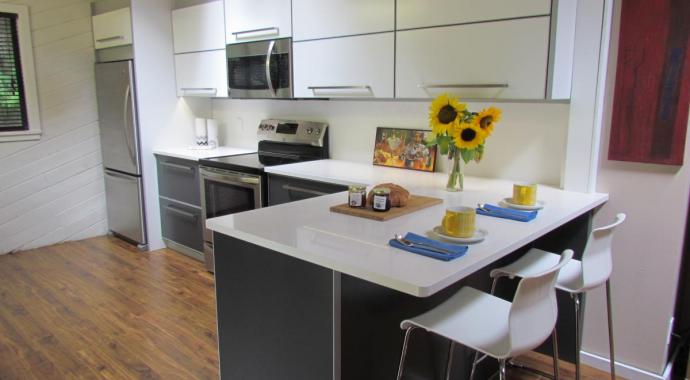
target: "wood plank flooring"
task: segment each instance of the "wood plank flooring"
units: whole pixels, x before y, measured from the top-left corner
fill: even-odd
[[[142,254],[129,245],[113,238],[101,237],[0,256],[0,379],[218,379],[218,368],[213,277],[204,270],[201,263],[166,249]],[[543,378],[513,369],[508,378],[519,380],[535,380]],[[532,354],[528,359],[550,372],[550,358]],[[608,379],[607,374],[586,368],[582,379]],[[572,378],[572,366],[563,365],[561,378]]]

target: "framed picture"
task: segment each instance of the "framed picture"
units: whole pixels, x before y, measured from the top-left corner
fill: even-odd
[[[432,132],[427,130],[406,129],[378,127],[376,133],[373,160],[374,165],[384,166],[431,172],[435,170],[437,146],[427,146],[425,142]]]

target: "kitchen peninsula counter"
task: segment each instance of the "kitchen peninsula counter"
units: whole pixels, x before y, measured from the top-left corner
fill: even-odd
[[[403,184],[414,194],[441,198],[444,203],[384,222],[329,212],[329,207],[347,202],[347,193],[341,193],[210,219],[206,226],[218,233],[239,239],[291,257],[418,297],[429,296],[602,204],[608,199],[607,194],[570,192],[546,186],[539,186],[538,196],[546,205],[535,220],[528,223],[477,215],[477,227],[488,232],[486,240],[479,244],[471,245],[466,256],[449,262],[445,262],[410,253],[388,246],[388,240],[396,234],[411,232],[424,235],[440,223],[445,208],[451,206],[475,206],[479,203],[496,203],[513,192],[510,181],[467,177],[465,191],[456,193],[447,192],[438,185],[440,173],[403,173],[405,177],[383,176],[382,180],[376,181],[363,170],[346,170],[343,164],[329,160],[331,167],[319,173],[316,169],[305,179],[333,182],[339,172],[338,183],[376,183],[390,181]],[[289,171],[279,166],[268,168],[271,172],[297,176],[294,169]],[[284,166],[315,166],[319,161]]]
[[[266,168],[271,174],[344,185],[395,182],[407,187],[411,193],[441,198],[441,204],[384,222],[329,212],[329,207],[347,202],[347,191],[207,220],[207,227],[214,231],[215,266],[221,378],[225,379],[376,380],[395,378],[403,336],[399,322],[426,311],[443,302],[463,286],[469,285],[487,291],[490,285],[488,271],[518,257],[532,246],[557,252],[570,247],[581,254],[588,235],[594,210],[608,200],[607,194],[569,192],[546,186],[539,186],[538,197],[546,205],[535,220],[526,223],[478,215],[476,226],[489,232],[484,242],[470,246],[466,255],[450,262],[439,261],[387,246],[394,234],[412,232],[423,235],[439,224],[446,206],[474,206],[478,203],[496,203],[512,194],[512,181],[467,177],[464,192],[450,193],[442,189],[447,175],[440,173],[423,173],[331,160],[324,160]],[[445,369],[448,341],[420,330],[413,335],[406,368],[411,378],[440,379]],[[573,323],[570,302],[559,294],[559,339],[562,345],[561,358],[572,360]],[[457,348],[454,354],[454,377],[467,376],[469,351]],[[510,300],[515,283],[506,280],[497,292]],[[491,367],[484,364],[478,374],[479,378],[488,378]]]

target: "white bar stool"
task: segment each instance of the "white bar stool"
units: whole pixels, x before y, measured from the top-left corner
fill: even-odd
[[[556,288],[569,293],[574,302],[575,310],[576,360],[576,380],[580,380],[580,362],[581,338],[580,329],[582,324],[581,301],[582,294],[605,283],[606,289],[609,340],[610,350],[610,362],[611,378],[615,380],[615,364],[611,301],[610,278],[612,270],[612,262],[611,245],[614,229],[626,219],[626,214],[618,213],[614,223],[593,230],[590,234],[583,253],[581,261],[573,259],[565,265],[559,274],[556,283]],[[492,294],[494,292],[498,279],[506,276],[510,278],[531,276],[535,273],[539,273],[559,262],[559,255],[538,249],[532,248],[523,257],[504,267],[492,270],[490,275],[494,280],[492,288]]]
[[[401,380],[410,335],[414,329],[420,328],[451,340],[445,378],[450,379],[453,349],[456,342],[485,355],[479,360],[475,354],[470,379],[473,378],[477,363],[489,356],[499,360],[500,372],[500,380],[506,380],[505,365],[507,359],[531,351],[547,339],[554,328],[557,318],[557,305],[554,285],[559,271],[573,256],[573,250],[565,250],[558,260],[551,266],[540,272],[526,276],[520,281],[512,303],[470,287],[464,287],[454,295],[437,307],[425,313],[401,323],[401,329],[406,329],[397,378]]]

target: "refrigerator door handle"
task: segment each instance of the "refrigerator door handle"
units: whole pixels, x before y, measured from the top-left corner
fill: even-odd
[[[133,165],[138,165],[136,160],[132,142],[133,138],[132,138],[130,129],[131,125],[128,115],[129,106],[131,98],[131,85],[127,84],[125,92],[125,96],[123,110],[123,119],[125,123],[124,130],[126,143],[129,154],[132,161]]]

